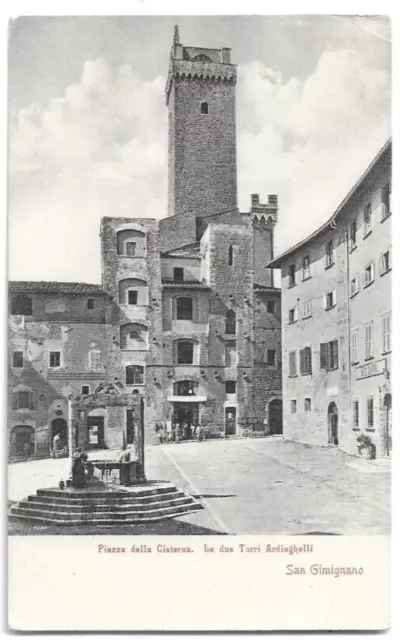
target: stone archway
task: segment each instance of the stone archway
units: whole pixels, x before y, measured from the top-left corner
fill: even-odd
[[[335,402],[331,402],[328,407],[328,443],[336,446],[339,445],[338,420],[338,412],[337,407]]]
[[[26,425],[15,425],[11,431],[10,438],[10,456],[33,456],[35,452],[35,433],[33,427]]]

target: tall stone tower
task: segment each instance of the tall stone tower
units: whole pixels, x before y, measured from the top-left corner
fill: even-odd
[[[180,43],[178,27],[175,27],[174,40],[171,51],[166,93],[169,121],[168,160],[169,179],[168,216],[190,211],[197,217],[233,210],[237,206],[235,100],[236,66],[230,63],[230,48],[214,49],[184,46]]]

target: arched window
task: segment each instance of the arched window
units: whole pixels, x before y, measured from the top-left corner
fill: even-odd
[[[200,54],[192,58],[193,61],[210,62],[212,62],[211,58],[208,56],[204,54]]]
[[[129,324],[122,325],[120,329],[120,348],[123,350],[129,350],[134,351],[147,350],[148,346],[148,330],[146,326],[138,323],[127,323]]]
[[[28,296],[22,295],[18,295],[12,298],[11,315],[21,315],[28,316],[32,315],[32,299]]]
[[[133,305],[146,306],[148,303],[148,289],[146,281],[136,278],[129,278],[119,281],[119,303],[125,305]]]
[[[225,330],[226,334],[230,334],[232,335],[236,334],[236,313],[232,310],[228,310],[226,313],[225,326]]]
[[[130,257],[144,257],[146,254],[146,249],[145,244],[146,238],[144,232],[134,229],[123,229],[117,232],[117,254]]]
[[[179,381],[174,383],[174,396],[191,396],[196,395],[196,391],[197,383],[190,381]]]
[[[177,298],[177,319],[182,320],[193,320],[193,302],[192,298],[185,297]]]
[[[209,112],[209,106],[207,102],[203,102],[202,104],[201,102],[201,113],[204,114],[208,114]]]
[[[127,365],[126,368],[126,385],[140,385],[144,384],[144,367],[139,365]]]
[[[233,250],[233,246],[231,245],[229,246],[228,255],[228,264],[229,266],[233,266],[234,257]]]
[[[194,345],[193,341],[187,340],[179,340],[176,344],[176,360],[177,364],[193,364],[194,356]]]

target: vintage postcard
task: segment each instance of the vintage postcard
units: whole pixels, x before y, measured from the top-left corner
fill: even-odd
[[[154,16],[22,17],[10,21],[9,40],[8,524],[10,629],[22,631],[162,631],[381,630],[390,627],[390,571],[392,412],[392,254],[391,38],[389,17],[348,15]]]

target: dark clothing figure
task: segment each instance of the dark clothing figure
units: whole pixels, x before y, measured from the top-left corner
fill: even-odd
[[[126,446],[124,446],[119,457],[119,462],[122,463],[120,469],[120,484],[124,486],[128,486],[131,484],[130,471],[130,464],[129,466],[130,458],[130,452],[126,450]]]
[[[85,467],[83,457],[84,454],[81,454],[75,458],[73,463],[72,470],[72,486],[75,488],[84,488],[85,484]]]

